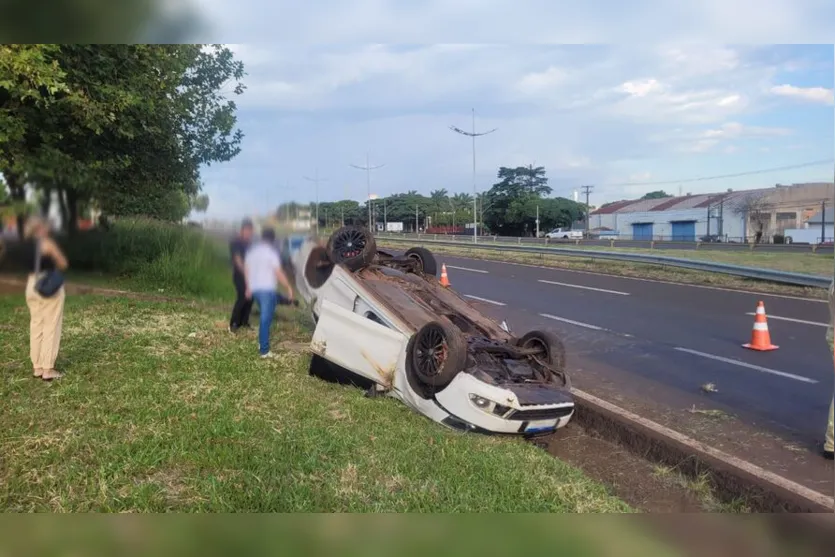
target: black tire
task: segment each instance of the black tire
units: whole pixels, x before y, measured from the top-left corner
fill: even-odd
[[[517,347],[528,349],[535,348],[541,348],[541,354],[533,357],[542,364],[544,364],[564,374],[566,366],[566,354],[564,345],[557,335],[549,331],[534,330],[527,333],[516,342]]]
[[[415,260],[418,262],[419,268],[422,273],[429,276],[437,276],[438,270],[437,262],[431,251],[422,247],[412,247],[405,252],[405,256]]]
[[[330,236],[327,245],[327,252],[334,263],[343,265],[349,270],[353,272],[367,266],[373,262],[377,253],[375,237],[366,229],[356,226],[346,226],[338,229]]]
[[[408,367],[420,383],[432,388],[436,391],[443,389],[465,368],[467,360],[467,344],[466,340],[459,330],[448,320],[442,318],[425,325],[418,330],[409,344],[410,348],[408,355]]]
[[[312,248],[305,265],[304,274],[305,272],[305,278],[310,286],[315,289],[322,287],[329,278],[335,265],[329,255],[328,250],[320,246]]]

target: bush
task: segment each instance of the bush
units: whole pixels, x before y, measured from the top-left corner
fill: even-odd
[[[208,238],[199,230],[179,225],[144,219],[130,219],[116,221],[107,229],[96,229],[80,233],[71,240],[61,239],[72,268],[77,271],[93,271],[130,279],[143,288],[197,295],[221,295],[229,289],[228,282],[229,269],[222,246]]]
[[[206,236],[200,229],[146,219],[121,219],[111,224],[107,229],[99,228],[79,232],[71,238],[62,235],[58,240],[68,258],[71,272],[100,273],[116,279],[128,280],[130,286],[146,290],[209,297],[227,297],[229,293],[230,271],[224,247]],[[16,242],[9,247],[3,270],[27,271],[23,265],[23,246]]]

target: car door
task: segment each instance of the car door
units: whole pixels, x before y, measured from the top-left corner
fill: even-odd
[[[408,337],[402,333],[364,315],[348,310],[323,298],[311,345],[311,351],[339,366],[384,386],[391,387],[397,366],[404,356]]]

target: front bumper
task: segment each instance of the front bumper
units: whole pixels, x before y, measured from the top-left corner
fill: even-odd
[[[454,418],[446,421],[448,426],[458,429],[495,433],[531,436],[550,433],[566,425],[574,414],[574,403],[570,394],[566,390],[555,387],[541,393],[536,404],[523,404],[512,389],[487,384],[467,373],[459,373],[445,389],[435,395],[436,402]]]

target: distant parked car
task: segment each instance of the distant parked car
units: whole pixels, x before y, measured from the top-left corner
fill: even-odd
[[[556,228],[546,234],[545,233],[545,237],[551,239],[568,239],[581,240],[583,237],[583,232],[579,230],[572,230],[565,228]]]
[[[722,242],[722,238],[718,235],[713,234],[711,235],[706,235],[701,237],[699,241],[706,243],[720,243]]]

